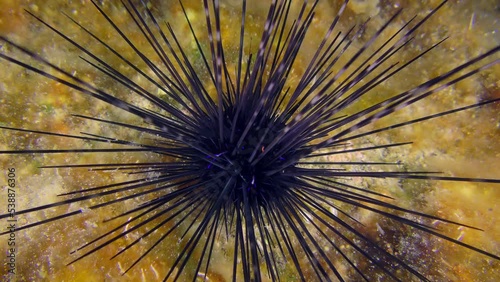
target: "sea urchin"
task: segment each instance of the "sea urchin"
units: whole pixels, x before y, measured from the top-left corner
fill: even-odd
[[[395,24],[402,10],[398,10],[371,35],[365,34],[368,21],[345,32],[338,31],[338,25],[349,1],[343,1],[302,70],[295,68],[298,56],[310,37],[318,1],[271,0],[260,40],[249,34],[248,3],[242,0],[237,35],[226,35],[237,42],[235,48],[227,48],[219,0],[203,0],[205,32],[200,33],[183,2],[176,3],[184,15],[188,34],[180,36],[169,23],[162,23],[147,2],[124,0],[121,7],[127,22],[136,30],[132,37],[122,26],[124,19],[112,17],[98,0],[92,2],[110,32],[122,41],[122,47],[114,47],[106,38],[71,16],[64,14],[88,39],[83,43],[33,12],[29,14],[79,52],[86,66],[80,70],[62,66],[5,36],[0,36],[4,50],[0,53],[5,65],[13,64],[133,115],[140,123],[118,118],[109,119],[74,113],[74,118],[87,122],[95,122],[137,135],[132,138],[106,133],[71,133],[3,126],[2,130],[40,135],[49,138],[83,141],[81,147],[2,150],[0,154],[67,154],[103,153],[124,156],[147,152],[149,161],[110,161],[102,162],[43,164],[41,168],[103,171],[127,174],[130,178],[59,194],[61,200],[20,210],[16,209],[0,216],[8,220],[26,215],[54,210],[63,212],[2,232],[5,237],[25,229],[66,220],[87,211],[107,207],[115,213],[105,221],[111,227],[75,250],[71,265],[114,244],[123,247],[111,257],[117,257],[146,242],[139,255],[125,262],[124,274],[129,272],[163,243],[178,241],[173,259],[161,279],[208,278],[216,250],[223,244],[233,281],[288,280],[376,280],[382,277],[405,281],[410,279],[429,280],[417,265],[373,238],[355,214],[367,211],[406,232],[448,241],[481,254],[498,263],[499,256],[453,238],[434,224],[438,221],[445,225],[477,228],[400,205],[389,195],[362,182],[370,179],[423,180],[500,183],[499,179],[448,176],[434,171],[409,169],[403,162],[384,160],[371,161],[359,156],[345,160],[342,156],[399,148],[412,142],[377,142],[370,139],[388,131],[494,103],[500,99],[491,99],[413,119],[374,127],[378,122],[400,111],[500,62],[496,56],[500,45],[401,92],[388,95],[378,93],[376,89],[426,56],[447,39],[442,39],[413,55],[403,54],[417,36],[420,29],[447,1],[442,2],[421,18],[414,17],[403,24]],[[182,44],[184,36],[192,42],[191,48]],[[102,48],[107,55],[102,55],[91,48]],[[89,79],[88,73],[97,73],[99,78]],[[367,38],[362,45],[356,44],[360,38]]]

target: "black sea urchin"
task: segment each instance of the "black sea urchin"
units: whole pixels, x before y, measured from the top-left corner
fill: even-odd
[[[144,274],[145,265],[150,265],[158,279],[219,279],[218,273],[238,281],[265,280],[414,280],[445,279],[429,258],[440,254],[429,250],[447,241],[484,257],[492,268],[484,270],[494,279],[499,259],[496,250],[485,251],[455,237],[452,228],[478,229],[425,211],[423,204],[418,204],[418,193],[438,193],[427,187],[399,189],[406,181],[480,183],[500,183],[499,179],[450,176],[406,162],[400,152],[411,142],[381,136],[399,128],[416,127],[421,121],[431,123],[445,116],[495,103],[500,99],[492,97],[476,102],[406,119],[398,113],[421,109],[419,103],[500,62],[497,55],[500,46],[473,57],[395,93],[380,91],[389,80],[401,79],[401,74],[419,76],[422,70],[413,67],[443,45],[443,37],[419,51],[414,42],[446,1],[442,2],[421,17],[403,21],[400,9],[378,24],[366,21],[341,33],[338,22],[347,12],[347,1],[339,3],[326,28],[311,35],[317,21],[318,1],[271,1],[260,37],[251,33],[256,27],[246,12],[255,1],[237,3],[238,16],[220,10],[218,0],[190,6],[186,2],[166,1],[158,6],[173,6],[164,22],[153,4],[128,0],[117,6],[93,1],[101,25],[89,23],[81,16],[62,17],[75,27],[70,31],[30,11],[40,26],[54,34],[56,47],[42,54],[15,42],[14,36],[1,36],[3,66],[17,66],[50,79],[50,93],[56,88],[81,92],[71,98],[63,95],[43,106],[47,112],[59,111],[55,106],[71,108],[74,97],[90,97],[87,107],[102,107],[106,104],[121,110],[103,114],[91,109],[74,109],[75,125],[88,132],[75,133],[64,126],[10,126],[2,113],[2,127],[11,147],[0,152],[4,155],[41,155],[45,158],[31,165],[34,175],[55,168],[63,179],[76,179],[69,192],[59,193],[59,199],[19,209],[16,203],[27,197],[16,174],[20,167],[9,166],[7,195],[8,211],[1,216],[11,228],[1,234],[20,245],[29,243],[14,239],[20,232],[43,230],[44,236],[70,235],[53,240],[78,241],[66,270],[93,257],[117,260],[124,275],[137,270],[136,280]],[[79,60],[58,61],[52,50],[79,53]],[[45,181],[32,189],[37,198],[54,193]],[[65,275],[73,280],[90,280],[92,268]],[[80,233],[90,225],[103,225],[92,237]],[[310,49],[313,41],[317,41],[304,64],[297,63],[304,49]],[[43,279],[48,271],[41,269],[25,279]],[[5,278],[17,276],[7,262]],[[21,255],[7,247],[7,257]],[[22,134],[35,135],[41,139],[24,139]],[[102,179],[81,179],[77,173]],[[89,124],[99,124],[103,129],[91,128]],[[182,24],[184,33],[174,31]],[[227,266],[219,266],[219,261],[228,261]],[[23,267],[13,264],[15,273]],[[83,35],[76,40],[75,29]],[[99,156],[86,159],[86,153]],[[379,230],[379,236],[373,232],[373,225]],[[108,37],[119,38],[119,45]]]

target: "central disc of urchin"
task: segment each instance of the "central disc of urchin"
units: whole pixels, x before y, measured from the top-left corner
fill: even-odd
[[[211,154],[204,157],[200,161],[204,172],[202,179],[207,182],[210,191],[219,195],[232,202],[242,202],[246,197],[250,202],[261,204],[275,196],[278,191],[283,188],[283,183],[280,183],[280,175],[272,172],[284,165],[285,155],[278,144],[274,144],[270,147],[279,133],[285,126],[279,119],[269,117],[265,115],[259,115],[249,127],[250,116],[246,113],[237,114],[232,110],[227,110],[224,114],[223,130],[221,135],[217,126],[213,123],[208,125],[202,131],[203,136],[198,137],[203,140],[204,149]]]

